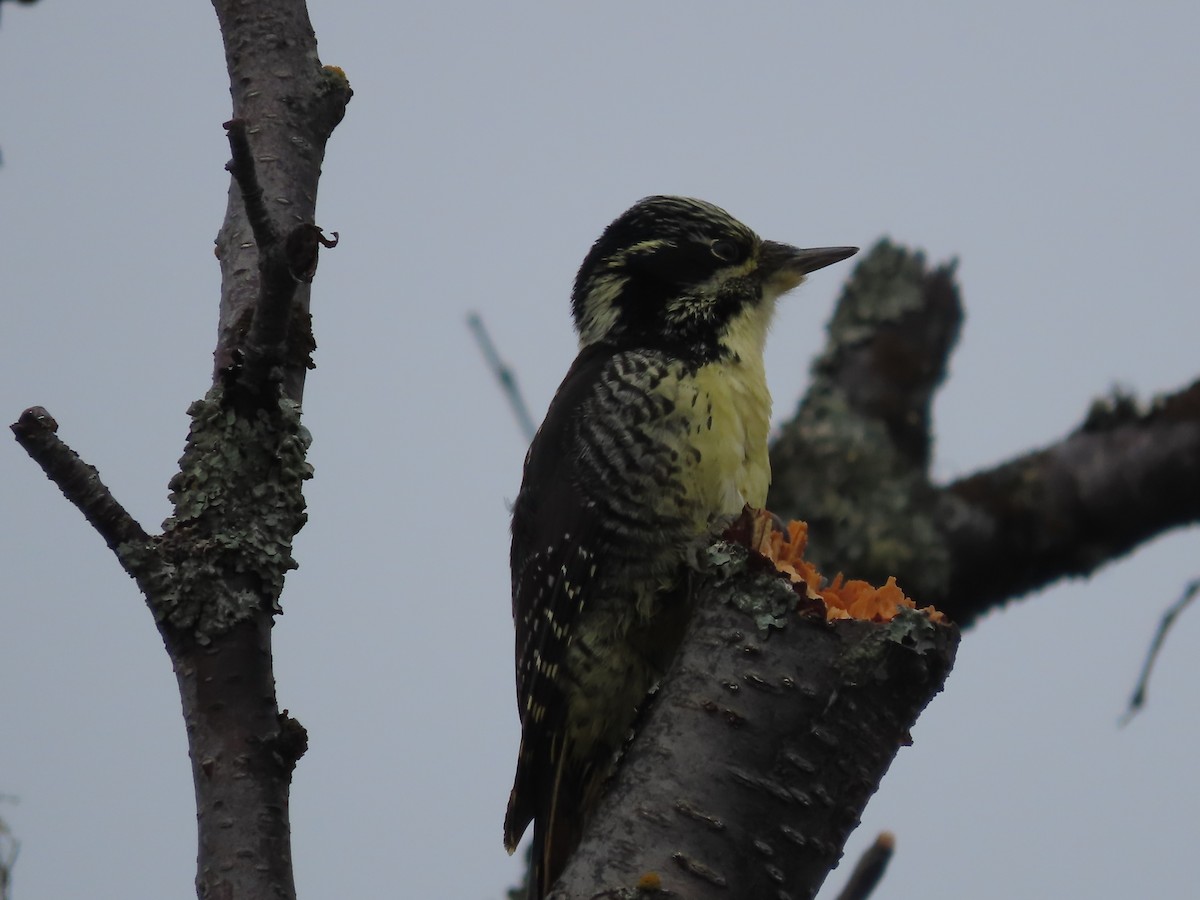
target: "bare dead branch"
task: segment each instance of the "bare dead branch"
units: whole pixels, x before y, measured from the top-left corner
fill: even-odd
[[[240,190],[243,208],[257,247],[260,291],[250,314],[250,327],[240,347],[243,366],[237,382],[247,389],[253,397],[269,400],[273,369],[284,365],[289,328],[293,319],[293,302],[299,286],[311,282],[316,270],[319,246],[337,247],[337,233],[332,240],[325,238],[320,228],[313,224],[302,222],[296,225],[282,238],[265,203],[246,121],[236,118],[224,123],[231,150],[231,159],[226,167]]]
[[[951,626],[935,624],[921,612],[907,611],[888,624],[845,619],[834,622],[793,613],[797,597],[772,574],[732,567],[723,579],[705,580],[682,650],[652,700],[583,840],[550,896],[551,900],[582,900],[651,883],[665,894],[694,898],[814,896],[899,748],[910,742],[909,729],[922,709],[940,689],[953,660],[958,632]],[[766,633],[737,604],[747,598],[781,604],[783,628]]]
[[[767,505],[785,518],[809,522],[809,553],[820,570],[842,571],[878,584],[894,574],[910,595],[938,606],[946,595],[949,561],[945,543],[930,510],[935,495],[928,476],[931,436],[931,410],[934,393],[944,376],[963,316],[953,264],[930,269],[923,256],[883,240],[864,255],[844,288],[829,325],[827,345],[813,367],[812,383],[793,420],[785,425],[771,449],[773,480]]]
[[[526,443],[532,441],[536,431],[536,426],[517,383],[515,372],[500,356],[479,313],[470,313],[468,317],[468,324],[475,337],[485,361],[509,403]]]
[[[261,253],[264,247],[273,247],[279,243],[279,235],[265,204],[247,131],[247,123],[240,119],[233,119],[224,123],[231,152],[231,159],[226,165],[226,170],[230,172],[239,187],[248,222]]]
[[[0,819],[0,900],[10,900],[11,893],[12,872],[20,852],[21,844],[2,817]],[[15,803],[18,799],[12,796],[0,795],[0,802],[7,801]]]
[[[97,469],[83,461],[78,454],[56,435],[58,424],[44,407],[31,407],[22,412],[17,422],[10,426],[18,442],[101,536],[112,551],[125,543],[146,543],[150,538],[144,530],[112,495],[109,489],[100,479]]]
[[[842,890],[839,894],[837,900],[867,900],[879,884],[894,853],[895,837],[891,832],[885,831],[880,833],[870,847],[863,853]]]
[[[1147,698],[1149,681],[1154,664],[1169,632],[1177,619],[1200,592],[1200,578],[1188,584],[1181,595],[1164,613],[1157,628],[1146,657],[1134,691],[1126,710],[1119,721],[1119,725],[1124,726],[1144,707]]]
[[[300,403],[313,342],[309,314],[310,291],[303,276],[311,267],[289,265],[287,239],[297,227],[313,228],[318,183],[325,142],[343,116],[352,93],[344,73],[335,66],[320,67],[306,5],[298,0],[281,0],[272,4],[248,4],[242,0],[213,0],[220,24],[232,89],[234,127],[230,130],[233,179],[225,218],[215,245],[222,272],[222,293],[218,341],[214,356],[214,381],[237,365],[246,365],[238,380],[254,395],[282,368],[285,396]],[[251,206],[261,205],[252,222],[243,195],[243,185],[250,187]],[[247,161],[256,175],[251,181],[246,174]],[[235,132],[244,127],[245,146]]]
[[[1092,414],[1080,428],[1052,446],[952,484],[941,493],[936,509],[953,563],[945,600],[934,600],[960,623],[968,623],[989,609],[1064,577],[1087,575],[1169,529],[1200,521],[1200,386],[1199,382],[1169,396],[1157,399],[1145,413],[1132,408]]]
[[[170,655],[180,691],[196,791],[198,842],[196,889],[200,897],[266,897],[295,900],[290,843],[289,794],[292,771],[308,742],[303,728],[277,705],[270,640],[286,572],[295,567],[291,541],[307,519],[301,485],[311,474],[299,406],[313,342],[307,304],[319,246],[335,246],[312,223],[324,144],[341,117],[351,94],[344,72],[318,63],[315,39],[303,0],[214,0],[226,51],[235,116],[228,124],[233,174],[227,216],[216,244],[222,268],[221,315],[213,390],[190,406],[191,426],[179,473],[169,483],[174,511],[160,535],[151,538],[113,497],[96,473],[56,436],[54,419],[42,408],[27,409],[12,429],[18,441],[97,530],[141,587]]]
[[[810,523],[810,553],[822,570],[847,572],[877,583],[894,574],[910,594],[936,606],[964,627],[988,610],[1062,578],[1088,574],[1169,529],[1200,521],[1200,381],[1155,401],[1144,412],[1126,396],[1098,402],[1083,425],[1054,445],[942,487],[932,483],[928,472],[932,396],[944,376],[962,313],[951,265],[929,270],[922,256],[884,241],[871,250],[851,275],[830,325],[828,345],[815,365],[812,388],[772,449],[774,480],[769,504],[778,513]]]

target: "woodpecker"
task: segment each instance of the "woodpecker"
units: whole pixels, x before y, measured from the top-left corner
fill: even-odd
[[[763,239],[719,207],[696,199],[653,195],[638,202],[609,225],[587,254],[575,279],[571,305],[580,348],[529,448],[512,519],[511,572],[521,746],[504,828],[505,845],[511,854],[532,820],[534,828],[529,897],[543,898],[566,865],[645,695],[665,672],[687,626],[688,605],[678,589],[689,550],[748,505],[763,508],[770,479],[767,443],[771,402],[765,379],[763,348],[778,296],[801,284],[807,274],[855,254],[857,247],[802,249]]]

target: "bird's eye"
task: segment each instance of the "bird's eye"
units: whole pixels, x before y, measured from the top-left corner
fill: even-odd
[[[713,255],[718,259],[727,263],[733,262],[739,257],[739,249],[737,245],[734,241],[727,239],[716,239],[710,245]]]

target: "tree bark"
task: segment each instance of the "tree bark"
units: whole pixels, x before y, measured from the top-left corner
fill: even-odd
[[[799,614],[793,587],[776,573],[756,568],[744,549],[718,543],[709,553],[723,562],[707,568],[684,647],[650,703],[593,822],[550,898],[564,900],[635,895],[636,889],[695,900],[720,897],[811,898],[840,858],[845,842],[921,710],[940,689],[951,666],[958,639],[957,628],[935,622],[926,613],[908,609],[888,623],[845,619],[827,622],[822,612]],[[773,607],[764,620],[763,602]]]
[[[1054,445],[942,486],[931,481],[929,470],[933,434],[931,404],[944,375],[963,315],[953,264],[930,269],[921,255],[882,240],[857,266],[839,300],[824,351],[813,366],[812,386],[772,449],[773,483],[769,504],[776,514],[809,522],[810,554],[824,572],[842,571],[877,583],[893,575],[910,595],[945,612],[962,627],[1012,599],[1066,577],[1089,574],[1170,529],[1200,521],[1200,381],[1141,405],[1120,393],[1096,401],[1081,425]]]
[[[291,773],[307,743],[303,728],[278,708],[272,667],[271,630],[286,572],[295,567],[291,542],[306,520],[301,485],[312,473],[305,457],[310,438],[300,423],[300,403],[313,344],[308,314],[308,284],[315,271],[318,246],[334,246],[313,223],[318,179],[326,142],[352,94],[341,70],[321,67],[305,4],[299,0],[214,0],[231,80],[233,118],[226,124],[232,152],[229,206],[217,240],[222,285],[214,386],[190,407],[191,426],[180,470],[169,484],[174,511],[159,535],[150,536],[121,506],[90,467],[57,436],[57,422],[40,406],[26,410],[12,427],[19,442],[99,532],[144,593],[172,661],[180,692],[196,791],[198,826],[197,895],[202,898],[294,898],[288,808]]]

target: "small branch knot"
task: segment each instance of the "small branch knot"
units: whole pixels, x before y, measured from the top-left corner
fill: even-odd
[[[308,749],[308,736],[307,731],[299,721],[289,715],[288,710],[284,709],[278,716],[279,731],[275,740],[275,751],[281,762],[289,773],[293,770],[298,761]]]
[[[297,282],[311,283],[316,271],[318,260],[318,247],[323,246],[331,250],[339,244],[339,232],[331,232],[333,238],[327,238],[320,227],[312,223],[297,225],[288,235],[285,252],[289,272]]]

